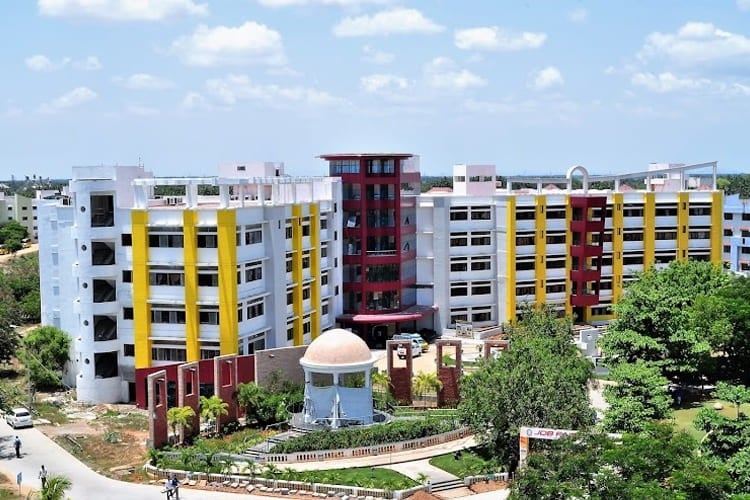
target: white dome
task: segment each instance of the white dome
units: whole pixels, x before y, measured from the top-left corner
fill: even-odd
[[[375,361],[366,343],[357,335],[347,330],[341,329],[332,329],[323,333],[309,345],[301,361],[303,363],[326,366],[358,364]]]

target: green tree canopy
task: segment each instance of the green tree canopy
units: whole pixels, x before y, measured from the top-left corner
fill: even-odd
[[[19,242],[28,236],[28,229],[17,221],[13,220],[0,224],[0,244],[7,244],[8,240],[16,240]]]
[[[662,376],[658,367],[647,364],[641,360],[634,363],[621,363],[614,366],[610,374],[615,384],[606,386],[604,390],[604,396],[609,406],[605,413],[604,426],[611,431],[623,431],[636,432],[642,430],[649,422],[666,418],[671,413],[671,400],[667,392],[668,380]]]
[[[571,325],[569,320],[557,320],[547,307],[537,311],[527,310],[521,317],[518,323],[508,328],[511,345],[510,351],[495,359],[483,361],[475,371],[461,379],[461,400],[458,409],[462,421],[473,429],[479,442],[487,446],[500,461],[513,470],[518,459],[519,426],[537,426],[570,429],[583,429],[593,424],[594,414],[590,407],[586,387],[591,375],[592,365],[579,352],[571,342]]]
[[[52,326],[44,326],[35,329],[26,335],[22,342],[23,348],[20,352],[20,357],[28,372],[30,381],[37,386],[55,388],[62,384],[61,374],[65,365],[69,360],[70,337],[64,331]]]
[[[640,274],[637,280],[630,284],[613,308],[616,318],[608,327],[607,334],[600,339],[600,346],[610,365],[621,362],[634,362],[641,360],[658,366],[668,379],[684,383],[695,382],[711,362],[712,349],[708,338],[691,319],[691,308],[701,298],[715,294],[733,278],[717,266],[709,262],[689,261],[685,262],[673,261],[668,267],[661,269],[653,268]]]

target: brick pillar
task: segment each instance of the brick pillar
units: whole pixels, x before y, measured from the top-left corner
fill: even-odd
[[[493,351],[508,351],[510,347],[510,340],[503,340],[495,339],[493,340],[484,340],[484,358],[489,359]]]
[[[169,439],[168,432],[167,409],[167,374],[166,370],[161,370],[147,376],[147,393],[149,417],[149,440],[152,447],[158,449],[168,444]]]
[[[194,410],[195,414],[190,423],[190,427],[181,429],[180,434],[180,440],[183,441],[189,437],[199,435],[200,431],[200,394],[199,389],[200,385],[199,366],[199,362],[184,363],[178,366],[178,406],[183,407],[190,407]]]
[[[460,339],[440,339],[436,341],[436,352],[437,374],[439,379],[443,385],[442,389],[438,392],[438,406],[443,406],[447,404],[454,404],[458,402],[460,397],[459,388],[459,382],[462,372],[462,343]],[[443,364],[443,347],[452,346],[456,348],[456,362],[455,366],[447,366]]]
[[[386,353],[388,364],[388,373],[390,380],[390,391],[392,395],[396,400],[410,405],[412,402],[412,392],[413,360],[411,354],[411,348],[412,342],[409,340],[388,340],[387,345]],[[408,354],[406,357],[406,367],[398,368],[394,367],[394,356],[397,356],[396,352],[399,346],[404,346]]]
[[[225,402],[228,404],[228,413],[219,417],[219,430],[226,423],[238,420],[237,403],[237,358],[236,354],[230,354],[228,355],[218,356],[214,358],[214,393]]]

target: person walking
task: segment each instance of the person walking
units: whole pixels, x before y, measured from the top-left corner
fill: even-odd
[[[44,465],[41,465],[41,468],[39,474],[39,478],[41,481],[42,489],[44,489],[46,485],[48,472],[47,471]]]
[[[21,458],[20,450],[21,446],[21,441],[19,437],[15,435],[14,446],[17,458]]]

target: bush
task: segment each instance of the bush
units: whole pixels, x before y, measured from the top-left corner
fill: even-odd
[[[271,453],[278,453],[282,454],[309,451],[352,448],[372,446],[390,443],[413,440],[448,432],[456,428],[451,420],[418,420],[416,421],[399,421],[357,429],[345,429],[334,432],[328,430],[314,431],[278,444],[271,449]]]

